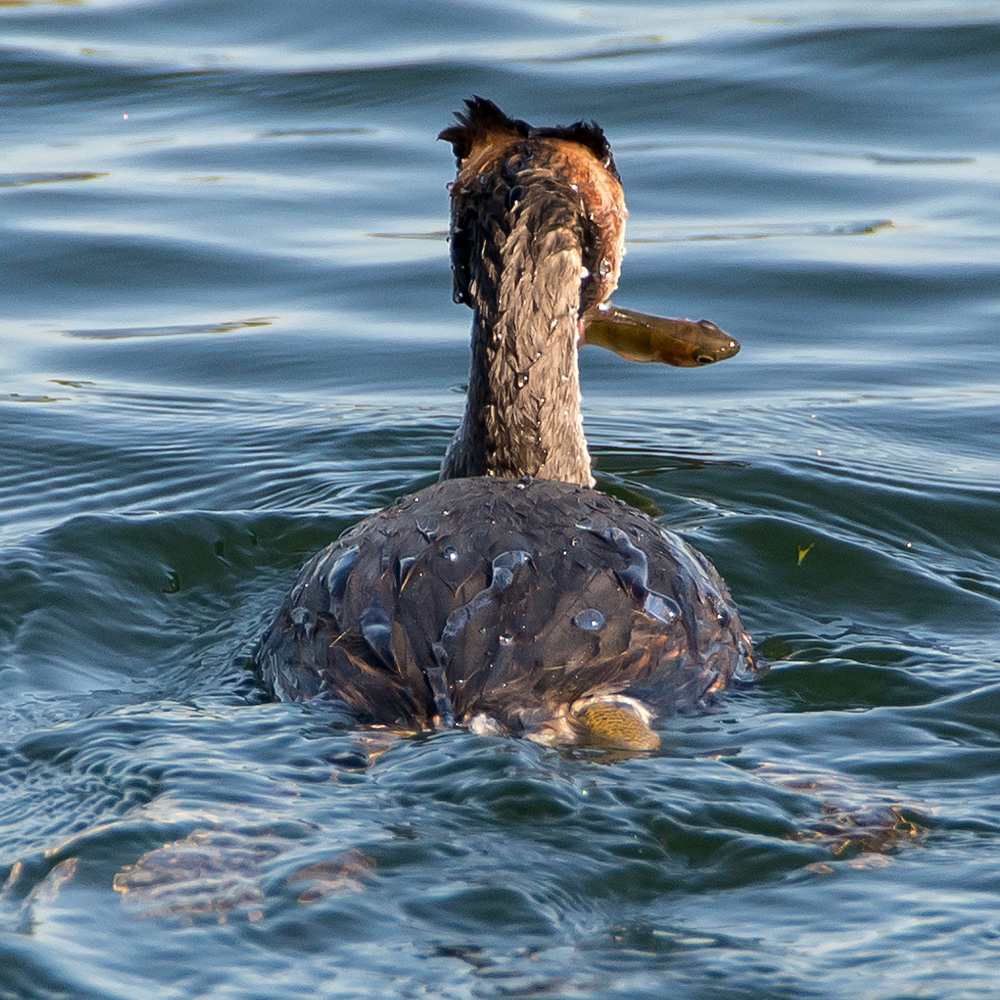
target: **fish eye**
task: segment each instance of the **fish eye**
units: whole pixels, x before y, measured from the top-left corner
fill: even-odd
[[[697,354],[694,359],[697,364],[702,365],[713,363],[715,360],[714,356],[706,353]]]

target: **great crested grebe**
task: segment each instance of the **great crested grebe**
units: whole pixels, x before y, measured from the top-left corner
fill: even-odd
[[[451,142],[460,168],[451,189],[451,251],[455,300],[473,307],[472,355],[466,412],[444,460],[439,483],[366,518],[309,561],[262,639],[259,663],[263,681],[282,699],[333,698],[363,723],[418,729],[466,726],[475,731],[522,735],[543,743],[649,749],[660,745],[651,720],[702,705],[735,677],[751,679],[758,673],[752,646],[723,580],[703,555],[641,513],[595,489],[581,415],[577,349],[588,339],[636,359],[694,366],[736,353],[738,344],[711,323],[660,319],[620,310],[606,301],[617,286],[624,246],[625,206],[621,184],[606,140],[596,124],[539,129],[507,117],[490,101],[475,97],[439,137]]]

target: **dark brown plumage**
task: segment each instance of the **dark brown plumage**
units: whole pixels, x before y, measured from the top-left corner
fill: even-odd
[[[585,742],[645,749],[658,743],[648,723],[655,717],[699,706],[736,676],[753,677],[757,669],[749,640],[722,580],[705,558],[639,512],[590,488],[593,482],[581,418],[577,353],[584,312],[606,302],[618,282],[627,214],[618,176],[602,132],[593,124],[541,130],[505,116],[490,102],[476,97],[441,136],[452,143],[460,164],[452,190],[452,256],[456,299],[474,308],[469,395],[465,416],[442,466],[442,482],[367,518],[309,562],[263,639],[259,665],[264,681],[281,698],[333,697],[364,722],[418,728],[459,725],[554,743]]]

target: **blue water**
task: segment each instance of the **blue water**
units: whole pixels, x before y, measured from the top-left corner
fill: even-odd
[[[676,2],[211,3],[206,0],[0,3],[0,896],[0,998],[553,997],[994,998],[1000,940],[1000,47],[1000,3],[983,0]],[[586,420],[600,486],[660,518],[715,560],[773,670],[757,689],[732,694],[707,716],[661,722],[661,751],[617,761],[458,732],[405,741],[356,731],[318,707],[268,704],[248,668],[257,637],[306,557],[366,513],[432,480],[462,407],[470,315],[451,301],[446,239],[451,150],[434,137],[473,92],[538,125],[596,118],[610,137],[632,210],[621,306],[712,319],[744,344],[737,359],[695,371],[633,365],[590,347],[582,355]]]

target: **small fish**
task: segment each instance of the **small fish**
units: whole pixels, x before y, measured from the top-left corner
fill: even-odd
[[[638,362],[660,362],[679,367],[696,367],[714,363],[735,356],[740,350],[739,342],[708,320],[673,319],[644,314],[605,303],[587,312],[581,320],[580,345],[594,344],[615,352],[625,359]]]

